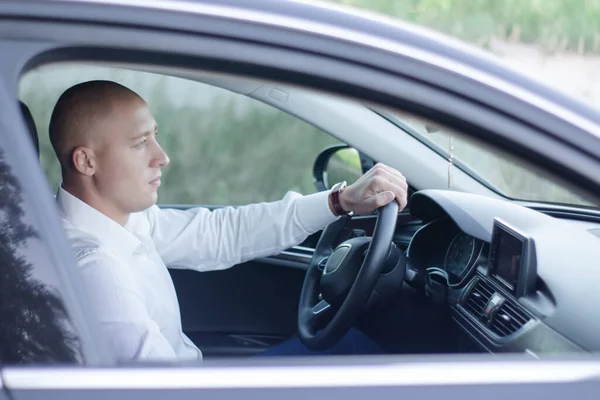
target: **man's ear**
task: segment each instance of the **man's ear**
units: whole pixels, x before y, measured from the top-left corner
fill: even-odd
[[[72,155],[72,160],[75,170],[84,175],[91,176],[95,173],[96,165],[96,161],[94,151],[88,147],[83,146],[79,146],[73,150]]]

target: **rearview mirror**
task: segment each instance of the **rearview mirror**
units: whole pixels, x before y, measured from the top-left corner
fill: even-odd
[[[336,182],[346,181],[348,185],[354,183],[362,174],[362,167],[360,155],[357,150],[346,145],[337,145],[325,149],[316,159],[313,169],[313,174],[317,191],[329,190]]]

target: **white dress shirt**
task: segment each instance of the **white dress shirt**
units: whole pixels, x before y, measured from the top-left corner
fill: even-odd
[[[130,216],[124,227],[61,188],[56,196],[67,237],[72,248],[94,311],[111,346],[120,361],[143,360],[189,361],[202,359],[202,353],[183,332],[178,301],[171,277],[166,268],[183,268],[201,271],[224,269],[251,259],[276,254],[303,241],[307,236],[323,228],[336,219],[329,208],[326,192],[305,196],[290,192],[280,201],[211,211],[202,207],[184,211],[170,209],[162,210],[156,206]]]

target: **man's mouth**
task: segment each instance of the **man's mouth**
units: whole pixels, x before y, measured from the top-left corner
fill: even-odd
[[[161,182],[160,175],[149,182],[150,185],[156,186],[160,186]]]

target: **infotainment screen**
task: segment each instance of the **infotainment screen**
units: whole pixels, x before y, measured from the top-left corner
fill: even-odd
[[[495,233],[497,234],[496,243],[495,265],[493,268],[493,275],[501,281],[512,293],[516,290],[518,282],[521,263],[521,259],[523,247],[523,241],[512,234],[503,229],[498,229]]]
[[[535,290],[537,274],[535,251],[535,245],[533,239],[502,221],[496,218],[494,222],[490,252],[488,274],[490,276],[517,297],[523,296]]]

